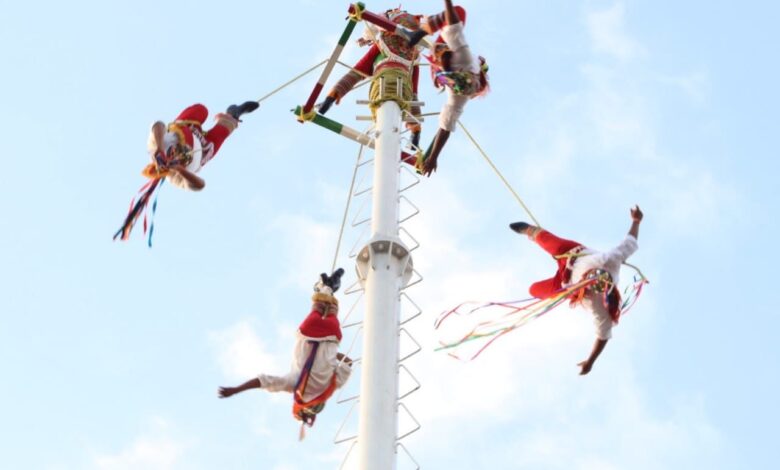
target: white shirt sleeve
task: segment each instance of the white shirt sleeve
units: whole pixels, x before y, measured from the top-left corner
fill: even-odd
[[[597,295],[591,294],[585,298],[583,302],[585,307],[592,312],[596,337],[601,340],[608,340],[612,338],[612,334],[613,322],[609,313],[602,300],[601,295]]]
[[[638,250],[638,242],[636,238],[632,235],[628,234],[624,240],[616,247],[611,251],[615,256],[619,256],[621,264],[629,257]]]
[[[440,128],[449,132],[454,132],[458,120],[462,114],[469,99],[469,96],[457,95],[447,88],[448,99],[441,112],[439,121]]]
[[[636,238],[629,234],[620,244],[608,251],[599,253],[594,263],[613,274],[614,281],[617,281],[616,274],[619,272],[621,264],[629,258],[634,253],[638,250],[638,243]]]

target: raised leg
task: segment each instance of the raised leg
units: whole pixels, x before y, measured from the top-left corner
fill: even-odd
[[[541,228],[532,238],[540,247],[553,256],[559,256],[564,254],[573,249],[583,245],[578,242],[561,238]]]
[[[201,127],[206,120],[208,116],[208,109],[202,104],[197,103],[191,106],[182,111],[176,119],[176,121],[188,121],[198,123]]]

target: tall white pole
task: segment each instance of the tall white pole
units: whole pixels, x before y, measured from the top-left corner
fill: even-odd
[[[363,325],[364,335],[358,440],[358,469],[394,470],[396,466],[396,453],[399,338],[400,290],[405,282],[404,273],[410,266],[408,251],[398,237],[400,132],[401,124],[401,109],[396,101],[385,101],[377,111],[376,118],[377,135],[375,148],[372,202],[372,238],[358,256],[358,269],[364,282],[366,307]]]

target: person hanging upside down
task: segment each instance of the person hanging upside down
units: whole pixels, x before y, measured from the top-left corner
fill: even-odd
[[[610,338],[612,327],[618,323],[621,311],[621,300],[618,285],[621,264],[638,249],[637,237],[644,213],[636,206],[630,210],[632,222],[626,238],[616,247],[606,252],[600,252],[590,249],[575,241],[563,239],[543,229],[524,222],[517,222],[510,224],[510,228],[518,233],[526,235],[554,258],[559,266],[556,274],[551,278],[532,284],[529,290],[533,297],[543,299],[550,297],[564,288],[588,279],[598,279],[595,283],[573,295],[571,301],[573,305],[580,303],[593,314],[596,331],[596,340],[588,358],[578,364],[581,376],[588,374]]]
[[[143,169],[142,174],[150,179],[164,178],[179,188],[200,191],[205,185],[204,180],[195,174],[216,155],[227,137],[237,128],[241,115],[255,111],[259,105],[256,101],[247,101],[240,105],[230,105],[225,112],[215,115],[216,124],[205,132],[202,127],[208,116],[208,109],[203,104],[195,104],[183,110],[174,121],[166,126],[162,121],[155,122],[152,126],[149,138],[148,147],[153,161]]]
[[[247,101],[240,105],[230,105],[225,113],[220,113],[215,116],[216,124],[206,132],[202,128],[208,116],[208,109],[203,104],[195,104],[183,110],[174,121],[166,126],[161,120],[152,125],[148,141],[148,148],[152,161],[143,169],[142,174],[150,180],[141,188],[137,197],[131,203],[131,207],[122,225],[114,235],[114,239],[128,240],[135,224],[143,213],[144,223],[144,232],[146,232],[146,212],[154,195],[166,180],[179,188],[198,191],[205,187],[205,181],[195,174],[215,156],[226,139],[236,128],[242,115],[254,111],[260,105],[254,101]],[[153,228],[152,222],[148,241],[150,248]],[[156,202],[151,204],[153,218]]]
[[[337,351],[342,338],[342,334],[338,317],[338,302],[333,293],[338,290],[344,270],[339,268],[328,277],[324,272],[314,287],[312,310],[298,328],[291,369],[287,374],[280,376],[261,374],[236,387],[220,387],[218,393],[219,398],[227,398],[250,389],[264,389],[270,392],[285,392],[294,394],[293,416],[307,426],[313,425],[317,414],[322,411],[326,402],[334,392],[345,384],[351,373],[352,359]]]
[[[466,104],[471,98],[484,95],[488,90],[487,64],[483,57],[474,57],[466,40],[463,31],[466,13],[463,8],[453,6],[451,0],[445,0],[445,9],[443,13],[427,17],[420,30],[405,32],[410,45],[415,45],[426,35],[441,30],[441,34],[434,44],[432,56],[429,57],[434,85],[438,88],[445,88],[448,94],[447,101],[440,114],[438,131],[423,157],[423,174],[430,176],[437,168],[437,159],[451,132],[454,132],[457,122],[464,110]]]

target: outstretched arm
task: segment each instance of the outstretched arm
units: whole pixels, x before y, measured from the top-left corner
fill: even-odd
[[[590,355],[587,360],[579,363],[578,366],[581,368],[580,375],[587,375],[591,370],[596,360],[602,352],[607,344],[608,340],[604,339],[596,339],[592,350]]]
[[[155,147],[156,152],[164,152],[163,146],[164,136],[167,129],[165,124],[161,121],[156,121],[152,126],[152,132],[153,138],[156,148]]]
[[[236,387],[219,387],[218,394],[219,398],[227,398],[238,393],[248,390],[256,388],[261,388],[261,384],[258,378],[254,378]]]
[[[450,132],[442,128],[440,128],[434,138],[434,139],[426,152],[424,157],[423,170],[423,174],[426,176],[430,176],[437,168],[437,163],[438,157],[450,134]]]
[[[643,214],[638,205],[634,206],[630,211],[632,222],[631,226],[629,230],[628,234],[633,236],[633,237],[638,239],[639,226],[643,218]]]

